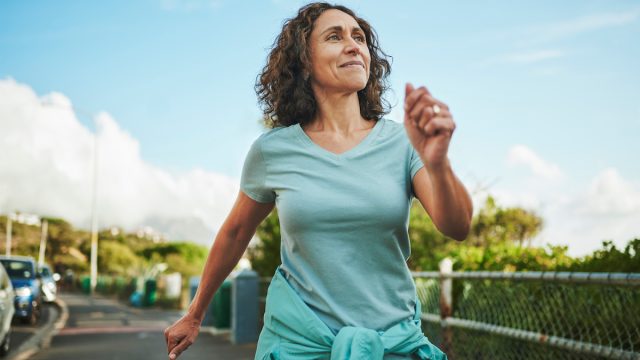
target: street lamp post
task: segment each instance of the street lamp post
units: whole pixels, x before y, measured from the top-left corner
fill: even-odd
[[[38,264],[41,266],[44,264],[45,260],[44,261],[45,255],[47,238],[48,234],[48,222],[45,218],[41,223],[41,238],[39,252]]]
[[[17,219],[15,213],[9,213],[7,217],[6,239],[6,247],[5,252],[7,256],[11,256],[12,238],[12,222]]]
[[[91,295],[94,295],[97,282],[97,274],[98,232],[97,209],[97,198],[98,176],[98,139],[97,134],[94,134],[94,161],[93,184],[92,209],[91,248],[91,274],[90,281]]]
[[[97,264],[98,242],[98,231],[97,208],[97,197],[98,175],[98,139],[97,132],[94,136],[94,160],[93,179],[92,202],[91,246],[90,287],[91,296],[94,294],[97,281]],[[43,103],[43,105],[70,109],[76,113],[87,115],[90,119],[95,120],[94,114],[74,106],[60,106],[56,104],[47,103]]]

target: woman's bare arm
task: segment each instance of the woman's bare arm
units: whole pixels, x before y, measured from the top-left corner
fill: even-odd
[[[275,203],[260,203],[253,200],[242,192],[240,192],[230,213],[216,236],[205,265],[200,283],[194,298],[188,309],[187,314],[165,330],[165,338],[170,359],[175,359],[194,342],[199,332],[199,328],[211,299],[224,280],[231,272],[242,256],[255,232],[257,227],[268,215],[274,207]]]
[[[202,321],[207,307],[216,291],[239,261],[246,249],[258,226],[273,209],[275,203],[260,203],[253,200],[241,191],[230,213],[218,233],[208,256],[203,272],[201,280],[193,301],[188,310],[196,319]]]

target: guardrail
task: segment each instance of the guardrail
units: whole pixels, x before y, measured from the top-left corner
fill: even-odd
[[[453,359],[640,359],[640,273],[522,272],[452,272],[450,260],[445,259],[441,264],[441,272],[413,272],[423,311],[423,329],[430,340],[443,349]]]

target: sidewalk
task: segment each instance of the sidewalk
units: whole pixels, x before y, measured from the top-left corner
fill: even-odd
[[[182,315],[179,311],[134,308],[120,303],[114,300],[97,296],[93,298],[80,294],[60,294],[60,298],[67,304],[69,316],[66,326],[54,336],[49,347],[42,350],[30,359],[39,360],[85,359],[98,360],[151,359],[164,360],[168,359],[163,330]],[[204,327],[192,346],[178,358],[182,360],[210,359],[253,360],[257,343],[238,345],[231,344],[228,333],[215,335]]]

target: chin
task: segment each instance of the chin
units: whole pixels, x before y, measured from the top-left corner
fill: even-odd
[[[351,82],[347,84],[345,84],[344,89],[353,92],[358,92],[362,90],[366,87],[367,83],[366,81],[359,81],[355,82]]]

